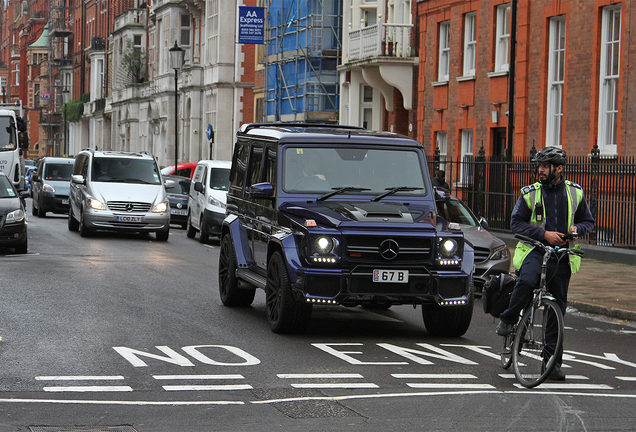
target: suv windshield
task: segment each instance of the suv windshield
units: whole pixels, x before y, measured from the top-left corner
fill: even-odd
[[[159,172],[158,168],[154,160],[148,159],[118,158],[108,157],[110,158],[99,158],[97,157],[93,159],[91,180],[97,182],[131,183],[148,184],[161,184]]]
[[[392,188],[397,189],[390,194],[423,196],[427,194],[424,172],[421,162],[421,155],[415,150],[405,150],[334,147],[305,147],[295,146],[285,148],[283,160],[284,164],[283,189],[289,193],[328,193],[335,189],[345,188],[342,193],[361,193],[377,196]]]
[[[73,164],[55,164],[47,163],[45,166],[45,172],[43,178],[47,180],[70,180],[73,170]]]

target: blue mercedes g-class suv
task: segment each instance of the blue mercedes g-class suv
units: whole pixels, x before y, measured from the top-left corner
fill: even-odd
[[[421,305],[424,323],[428,332],[435,335],[462,336],[469,328],[473,310],[472,277],[474,252],[457,225],[448,223],[437,215],[434,191],[430,182],[423,145],[409,138],[386,132],[371,132],[362,128],[321,124],[245,124],[238,132],[231,168],[226,217],[222,225],[219,267],[219,290],[222,303],[227,306],[250,306],[257,287],[265,290],[268,319],[271,329],[277,333],[300,332],[308,325],[313,308],[327,305],[362,306],[381,308],[404,304]]]

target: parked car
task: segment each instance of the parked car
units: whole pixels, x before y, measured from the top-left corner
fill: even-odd
[[[170,165],[163,168],[161,170],[162,175],[176,175],[186,177],[192,179],[197,163],[186,162],[188,163],[178,163],[178,169],[175,174],[175,165]]]
[[[185,228],[187,224],[188,210],[188,201],[191,184],[191,179],[186,177],[178,176],[164,176],[164,182],[168,199],[170,204],[170,212],[171,216],[170,220],[171,224],[178,224]]]
[[[472,290],[473,252],[458,226],[436,218],[436,203],[428,172],[423,145],[409,138],[386,132],[371,132],[358,127],[314,124],[248,124],[241,127],[234,150],[227,203],[227,216],[223,223],[219,259],[219,294],[225,306],[246,306],[252,303],[257,288],[265,290],[267,315],[271,330],[278,333],[302,331],[310,319],[313,307],[341,305],[379,307],[404,304],[421,305],[424,324],[431,335],[461,336],[469,329],[474,305]]]
[[[510,272],[511,256],[508,248],[504,241],[487,232],[488,226],[487,222],[483,217],[478,219],[466,204],[451,194],[448,190],[436,187],[436,199],[438,214],[450,223],[458,223],[463,232],[465,239],[473,245],[475,255],[474,259],[475,267],[473,277],[475,292],[481,293],[484,283],[493,275]]]
[[[195,238],[197,230],[200,234],[199,241],[203,243],[207,242],[210,235],[220,236],[222,223],[225,217],[227,195],[231,165],[231,161],[207,160],[201,160],[197,165],[192,181],[188,203],[187,237]]]
[[[7,247],[14,248],[16,253],[22,254],[26,254],[28,249],[27,224],[25,198],[29,195],[26,191],[19,194],[4,173],[0,172],[0,247]]]
[[[29,197],[30,195],[30,189],[32,176],[34,172],[36,167],[34,166],[25,166],[25,188],[29,193]]]
[[[110,151],[99,151],[88,149],[80,152],[76,157],[70,187],[70,203],[68,221],[68,230],[79,231],[82,237],[86,237],[96,230],[108,230],[132,232],[155,232],[158,241],[167,241],[169,236],[170,220],[169,204],[161,174],[154,157],[146,152],[137,153]]]
[[[47,212],[52,212],[58,214],[64,214],[68,212],[69,204],[69,187],[75,158],[49,157],[44,157],[38,161],[36,168],[31,180],[31,192],[30,194],[33,199],[32,208],[32,213],[34,216],[45,217]]]

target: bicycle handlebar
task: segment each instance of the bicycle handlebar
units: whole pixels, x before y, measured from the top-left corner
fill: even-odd
[[[564,248],[548,246],[539,241],[523,235],[519,234],[514,234],[515,238],[527,244],[534,246],[539,247],[545,251],[549,251],[556,254],[570,254],[580,256],[584,256],[584,251],[577,249]]]

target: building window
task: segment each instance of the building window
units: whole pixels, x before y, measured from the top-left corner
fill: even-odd
[[[462,185],[469,185],[471,184],[473,169],[472,171],[473,163],[473,129],[463,129],[461,137],[462,143],[461,147],[462,151],[462,160],[460,177]]]
[[[366,85],[364,85],[362,89],[361,117],[361,124],[363,128],[369,129],[373,129],[373,87]]]
[[[603,153],[616,154],[617,148],[618,96],[618,84],[620,73],[620,52],[621,12],[620,7],[605,7],[602,12],[602,22],[600,72],[599,117],[598,146]]]
[[[436,149],[439,150],[439,170],[445,170],[447,154],[447,131],[438,131],[436,134]]]
[[[206,60],[208,64],[214,64],[218,62],[219,25],[219,0],[208,0],[206,9],[207,15],[207,22],[206,29],[207,37],[206,52],[207,58]]]
[[[465,15],[464,22],[464,59],[463,76],[475,76],[476,52],[476,13],[470,13]]]
[[[36,84],[38,83],[34,84],[34,101],[33,99],[34,104],[33,105],[35,109],[40,108],[40,84]]]
[[[438,78],[438,82],[449,81],[450,55],[450,21],[445,21],[439,24],[439,55]]]
[[[509,4],[497,6],[496,41],[495,66],[495,72],[504,72],[509,70],[510,21],[511,15],[511,9]]]
[[[556,146],[561,147],[561,135],[563,115],[564,76],[565,60],[566,36],[566,21],[564,15],[550,19],[548,74],[547,107],[546,140],[546,145]]]

